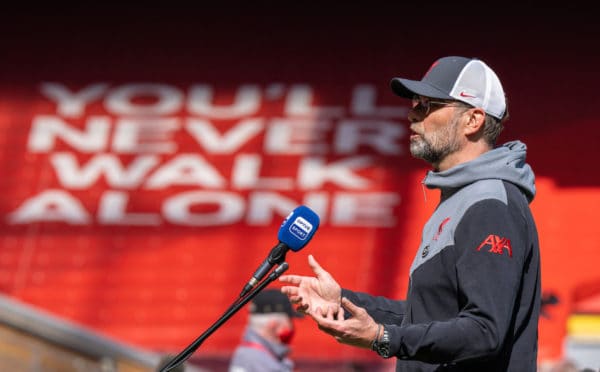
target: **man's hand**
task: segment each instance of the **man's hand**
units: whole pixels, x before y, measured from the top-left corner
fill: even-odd
[[[308,262],[316,277],[293,275],[285,275],[280,277],[279,280],[284,283],[293,284],[293,286],[282,286],[281,291],[286,294],[292,303],[296,305],[297,311],[312,315],[318,312],[318,316],[326,316],[329,310],[335,315],[340,310],[341,294],[341,287],[330,274],[321,267],[313,256],[309,254]]]
[[[364,348],[371,348],[372,341],[378,336],[379,326],[368,314],[365,309],[357,306],[346,298],[342,298],[342,307],[336,314],[330,309],[325,316],[311,313],[311,316],[318,324],[319,329],[335,337],[336,340],[341,343]],[[349,319],[344,319],[344,311],[350,315]]]

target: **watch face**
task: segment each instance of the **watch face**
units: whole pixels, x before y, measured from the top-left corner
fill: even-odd
[[[389,344],[387,343],[380,343],[377,347],[377,351],[379,355],[386,358],[389,357]]]
[[[387,359],[390,355],[390,351],[389,336],[388,331],[384,329],[382,340],[376,343],[376,350],[379,355]]]

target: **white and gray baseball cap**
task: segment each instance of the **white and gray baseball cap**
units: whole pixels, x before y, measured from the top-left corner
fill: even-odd
[[[457,56],[450,56],[441,58],[434,62],[420,81],[394,77],[391,81],[391,90],[399,96],[406,98],[412,98],[417,95],[433,98],[461,101],[475,107],[480,107],[488,114],[496,118],[501,119],[505,117],[507,106],[504,91],[499,79],[493,70],[482,61],[476,58],[469,58]]]

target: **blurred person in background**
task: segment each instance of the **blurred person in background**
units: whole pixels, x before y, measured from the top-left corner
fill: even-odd
[[[291,350],[290,345],[295,332],[294,318],[303,316],[294,311],[288,298],[278,289],[264,289],[254,297],[249,305],[248,322],[240,343],[235,350],[230,363],[229,372],[241,372],[276,371],[281,372],[294,370],[294,363],[288,356]]]
[[[421,242],[410,269],[406,300],[395,300],[341,288],[335,279],[309,254],[309,264],[316,276],[283,275],[280,280],[286,284],[282,289],[299,311],[310,314],[321,330],[333,336],[340,343],[371,349],[384,358],[397,357],[396,371],[497,371],[536,372],[537,363],[538,323],[541,302],[540,256],[537,230],[529,205],[535,195],[534,173],[526,161],[526,144],[516,140],[497,147],[496,142],[508,113],[504,90],[495,72],[480,59],[451,56],[436,60],[421,80],[394,78],[391,83],[392,91],[398,96],[413,100],[408,115],[411,130],[410,151],[413,156],[424,160],[433,166],[423,181],[425,187],[441,190],[439,204],[423,228]]]

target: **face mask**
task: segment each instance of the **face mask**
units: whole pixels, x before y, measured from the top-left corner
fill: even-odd
[[[283,344],[289,345],[294,337],[295,331],[293,328],[285,328],[278,332],[278,336],[280,340]]]

